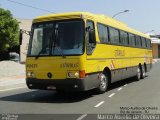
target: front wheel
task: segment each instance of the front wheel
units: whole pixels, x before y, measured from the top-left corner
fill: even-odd
[[[64,91],[60,89],[56,89],[56,92],[59,94],[65,94],[65,91]]]
[[[106,91],[108,87],[108,75],[103,73],[100,74],[98,80],[99,78],[100,83],[99,87],[97,89],[98,93],[102,93],[106,92]]]

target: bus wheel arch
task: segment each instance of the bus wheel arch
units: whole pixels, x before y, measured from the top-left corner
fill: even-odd
[[[108,67],[105,67],[103,71],[107,76],[108,74],[109,80],[108,78],[109,82],[108,80],[109,86],[111,83],[111,78],[112,80],[111,71]]]

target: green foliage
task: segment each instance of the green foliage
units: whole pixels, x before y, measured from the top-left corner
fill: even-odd
[[[9,10],[5,10],[1,8],[0,9],[0,52],[3,51],[7,51],[8,49],[18,45],[19,43],[19,24],[17,20],[13,18],[13,17],[10,11]]]

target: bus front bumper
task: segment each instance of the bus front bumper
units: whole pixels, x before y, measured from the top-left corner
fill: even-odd
[[[42,79],[30,78],[26,78],[26,83],[29,89],[40,89],[45,90],[54,89],[58,90],[71,91],[86,91],[92,89],[97,88],[99,85],[98,81],[94,79],[91,78],[93,77],[90,77],[82,79],[70,78],[61,80],[49,79],[51,80]]]

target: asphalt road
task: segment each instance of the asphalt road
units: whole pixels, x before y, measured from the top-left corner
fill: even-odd
[[[55,120],[62,119],[77,120],[98,119],[96,115],[88,115],[91,114],[122,114],[120,113],[127,114],[131,113],[138,114],[160,114],[160,63],[155,63],[151,71],[147,75],[147,77],[139,81],[135,81],[133,78],[121,81],[113,84],[107,92],[103,94],[96,94],[94,90],[90,91],[77,93],[73,93],[59,94],[54,91],[30,90],[24,87],[11,90],[4,91],[0,91],[0,113],[3,114],[32,114],[54,114]],[[65,114],[63,115],[56,115],[57,114]],[[39,117],[42,118],[44,117]]]

